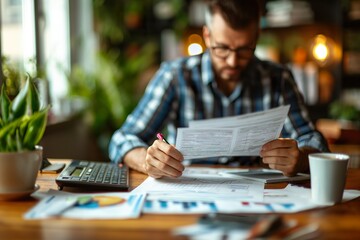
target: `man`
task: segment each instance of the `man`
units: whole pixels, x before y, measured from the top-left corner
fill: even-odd
[[[177,150],[175,146],[156,140],[156,133],[166,130],[168,141],[174,144],[178,127],[188,127],[189,120],[220,117],[236,115],[269,109],[282,105],[291,104],[290,111],[281,134],[281,138],[272,141],[264,145],[260,153],[262,163],[273,169],[281,170],[286,176],[308,171],[309,167],[307,155],[312,152],[327,151],[326,141],[314,128],[310,121],[302,98],[290,72],[279,65],[259,60],[253,55],[259,34],[259,22],[260,14],[258,3],[253,0],[218,0],[210,2],[206,17],[206,25],[203,29],[203,36],[208,50],[200,55],[163,63],[158,71],[148,86],[143,97],[134,111],[127,119],[123,126],[114,133],[109,148],[109,155],[111,160],[118,163],[123,162],[130,167],[156,178],[165,176],[172,177],[180,177],[184,169],[182,153]],[[251,164],[252,159],[239,157],[235,160],[242,164]]]

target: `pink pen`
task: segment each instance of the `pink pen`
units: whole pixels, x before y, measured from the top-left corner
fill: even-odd
[[[157,138],[161,141],[165,142],[165,143],[169,144],[169,143],[164,137],[162,133],[157,133]]]

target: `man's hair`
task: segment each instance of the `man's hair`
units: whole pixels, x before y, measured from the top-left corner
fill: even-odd
[[[229,26],[234,29],[238,29],[246,27],[253,23],[259,24],[260,14],[260,8],[259,4],[257,0],[213,0],[210,1],[206,10],[205,15],[206,26],[210,29],[213,14],[217,12],[221,14],[222,17]]]

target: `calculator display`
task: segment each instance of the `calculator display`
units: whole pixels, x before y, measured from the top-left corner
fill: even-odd
[[[72,172],[71,176],[78,177],[79,177],[82,171],[82,168],[77,168]]]

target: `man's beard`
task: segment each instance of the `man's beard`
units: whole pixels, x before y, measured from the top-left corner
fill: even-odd
[[[242,69],[238,67],[234,68],[226,67],[222,67],[224,68],[219,69],[219,76],[221,79],[228,80],[238,80],[241,74],[242,70]]]

